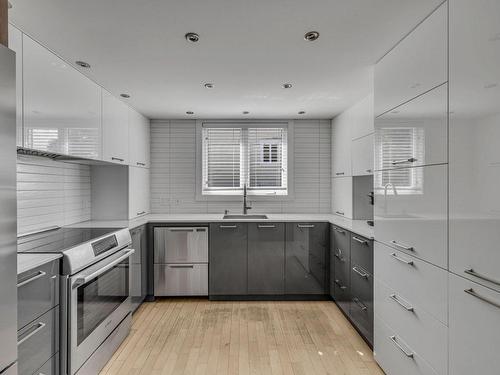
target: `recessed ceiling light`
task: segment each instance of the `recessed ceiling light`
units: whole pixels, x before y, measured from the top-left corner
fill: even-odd
[[[195,113],[192,111],[187,111],[186,114],[188,115],[192,115]]]
[[[307,41],[314,41],[318,39],[320,35],[319,32],[315,31],[309,31],[304,35],[304,39]]]
[[[92,66],[88,63],[84,61],[75,61],[75,64],[83,68],[87,68],[87,69],[91,67]]]
[[[185,39],[190,42],[194,43],[198,42],[200,38],[198,34],[196,33],[190,32],[185,34]]]
[[[130,98],[130,95],[125,93],[123,93],[119,95],[123,98]]]
[[[299,111],[298,114],[301,115],[305,114],[307,112],[303,111]]]
[[[290,83],[285,83],[281,86],[285,89],[287,89],[292,88],[292,84]]]
[[[212,83],[205,83],[204,86],[205,88],[210,89],[214,88],[214,84]]]
[[[245,115],[249,114],[249,111],[243,111],[242,113]]]

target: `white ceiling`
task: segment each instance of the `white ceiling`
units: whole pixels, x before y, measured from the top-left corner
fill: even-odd
[[[367,94],[370,89],[371,66],[441,1],[435,0],[153,0],[11,0],[10,21],[70,62],[83,59],[93,66],[86,74],[114,94],[129,93],[132,97],[126,101],[147,116],[155,119],[192,117],[201,118],[331,118]],[[303,39],[304,32],[316,29],[322,35],[316,42],[308,42]],[[200,42],[193,44],[187,43],[184,36],[187,31],[200,34]],[[216,88],[209,90],[203,87],[204,82],[214,83]],[[293,83],[293,88],[286,90],[280,86],[286,82]],[[185,111],[195,111],[195,116],[187,116]],[[307,115],[296,115],[303,109]],[[250,115],[242,115],[242,111],[249,111]]]

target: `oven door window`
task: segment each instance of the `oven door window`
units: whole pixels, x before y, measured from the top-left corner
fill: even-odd
[[[116,309],[129,297],[129,258],[114,267],[86,283],[78,287],[77,292],[77,344],[79,345]]]

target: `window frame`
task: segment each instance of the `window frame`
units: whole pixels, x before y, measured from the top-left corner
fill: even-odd
[[[196,201],[226,201],[241,202],[243,191],[232,194],[203,194],[203,126],[206,125],[221,127],[236,127],[240,126],[249,128],[256,127],[287,127],[287,195],[282,195],[268,194],[270,195],[255,194],[250,190],[248,194],[250,201],[285,201],[294,199],[294,175],[293,156],[294,138],[293,134],[294,122],[289,120],[197,120],[196,125],[196,197]]]

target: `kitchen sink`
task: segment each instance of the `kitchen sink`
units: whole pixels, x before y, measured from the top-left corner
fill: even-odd
[[[267,215],[240,215],[236,214],[232,215],[233,214],[228,214],[223,216],[223,219],[242,220],[257,220],[268,219]]]

